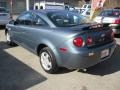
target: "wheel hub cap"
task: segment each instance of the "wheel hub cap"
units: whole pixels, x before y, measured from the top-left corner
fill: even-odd
[[[42,52],[44,53],[41,53],[41,63],[44,69],[46,70],[50,70],[52,68],[52,64],[50,59],[50,55],[46,52]]]

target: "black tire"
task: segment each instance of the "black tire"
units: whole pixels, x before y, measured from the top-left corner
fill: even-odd
[[[13,46],[16,44],[11,40],[11,38],[10,34],[7,30],[6,35],[6,41],[8,45]],[[9,41],[8,39],[9,37]]]
[[[45,72],[52,74],[57,73],[58,69],[58,65],[57,65],[55,57],[51,49],[47,47],[46,47],[42,49],[39,54],[40,59],[40,63]],[[51,64],[51,67],[49,66],[50,69],[49,70],[45,68],[42,62],[42,56],[45,52],[48,56],[49,54],[49,59],[48,59]],[[46,56],[45,55],[45,57],[46,57]],[[44,60],[43,59],[43,61],[44,61]],[[47,64],[47,66],[48,66],[48,65]]]

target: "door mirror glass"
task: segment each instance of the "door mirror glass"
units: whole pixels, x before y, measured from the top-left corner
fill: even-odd
[[[17,19],[15,22],[14,20],[14,25],[15,25],[19,24]]]
[[[12,20],[8,23],[10,24],[14,24],[15,22],[16,21]]]

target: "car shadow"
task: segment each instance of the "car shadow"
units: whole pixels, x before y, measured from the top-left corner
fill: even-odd
[[[11,47],[7,45],[3,42],[0,42],[0,90],[24,90],[29,88],[46,80],[48,79],[41,74],[34,70],[30,67],[25,64],[13,56],[12,56],[5,51],[5,49],[7,49],[11,48]]]
[[[114,37],[116,38],[120,38],[120,34],[115,34]]]
[[[5,26],[0,26],[0,30],[1,30],[5,29]]]
[[[64,67],[60,67],[57,73],[54,74],[63,74],[72,72],[76,70],[77,69],[71,69],[71,70]]]
[[[114,53],[111,58],[96,65],[89,68],[88,69],[87,73],[89,74],[98,75],[102,76],[114,73],[120,71],[120,45],[117,45],[116,49]]]

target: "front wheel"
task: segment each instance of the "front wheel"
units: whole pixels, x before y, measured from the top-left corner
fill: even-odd
[[[11,38],[10,34],[7,30],[6,35],[6,41],[8,45],[13,46],[16,44],[11,40]]]
[[[12,44],[9,32],[6,32],[6,41],[8,45],[11,45]]]
[[[58,68],[55,57],[52,51],[47,47],[46,47],[41,50],[39,55],[40,59],[40,63],[42,67],[44,70],[45,71],[48,73],[52,73],[50,74],[55,73],[58,71]]]

